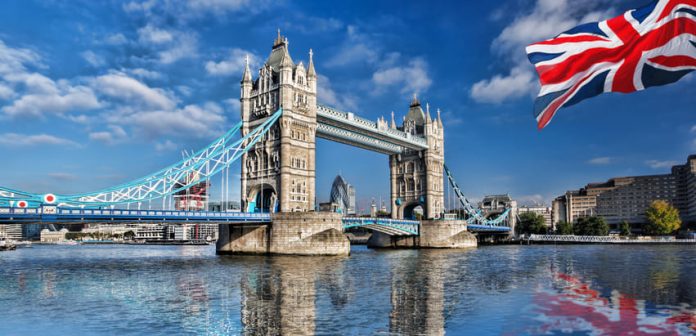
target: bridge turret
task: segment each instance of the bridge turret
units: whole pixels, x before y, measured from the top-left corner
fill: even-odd
[[[313,58],[313,52],[311,48],[309,51],[309,60],[307,72],[307,83],[310,87],[313,92],[316,92],[317,82],[316,83],[317,76],[314,65]]]

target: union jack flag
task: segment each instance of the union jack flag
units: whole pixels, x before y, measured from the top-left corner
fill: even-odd
[[[607,92],[629,93],[651,87],[675,82],[696,68],[696,0],[658,0],[644,7],[626,12],[620,16],[604,21],[580,25],[551,39],[529,45],[526,49],[529,59],[534,65],[540,78],[541,90],[535,102],[534,111],[539,129],[545,128],[559,108],[573,105],[585,99]]]

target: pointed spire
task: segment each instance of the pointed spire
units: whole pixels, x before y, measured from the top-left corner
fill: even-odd
[[[307,76],[312,78],[316,77],[316,72],[314,67],[313,58],[313,52],[311,48],[309,51],[309,62],[307,72]]]
[[[440,128],[444,127],[443,126],[442,122],[441,117],[440,109],[438,107],[437,112],[437,122]]]
[[[432,121],[432,119],[430,113],[429,106],[430,108],[429,103],[426,103],[426,118],[425,122],[427,123],[431,123]]]
[[[277,36],[275,40],[274,41],[273,47],[275,47],[283,43],[283,39],[282,39],[280,30],[278,27],[277,32]]]
[[[395,115],[394,111],[391,111],[391,125],[390,125],[392,129],[396,129],[397,125],[396,127],[395,119]]]
[[[242,82],[251,82],[252,79],[250,69],[249,61],[249,57],[248,53],[245,57],[245,68],[244,70]]]
[[[420,106],[420,103],[417,97],[417,95],[414,91],[412,100],[410,106],[410,107],[419,106]]]

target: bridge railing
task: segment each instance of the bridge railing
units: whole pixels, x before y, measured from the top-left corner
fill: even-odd
[[[222,218],[242,218],[249,219],[270,220],[270,214],[264,213],[228,212],[200,211],[172,210],[161,210],[113,209],[84,209],[52,207],[38,208],[30,208],[0,207],[0,216],[6,217],[9,215],[45,215],[71,217],[90,217],[94,216],[103,217],[125,217],[142,218],[153,217],[160,218],[164,217],[173,218],[207,218],[211,219]]]
[[[696,239],[677,239],[671,236],[667,237],[657,237],[643,238],[639,239],[626,237],[604,236],[587,236],[565,235],[548,235],[532,234],[527,237],[528,241],[549,242],[566,242],[589,243],[624,243],[628,244],[635,243],[668,243],[683,242],[687,243],[689,242],[696,243]]]

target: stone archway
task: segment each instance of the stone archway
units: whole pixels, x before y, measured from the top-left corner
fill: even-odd
[[[423,219],[425,212],[425,205],[420,202],[412,202],[405,205],[401,207],[400,218],[408,220]]]
[[[249,197],[247,201],[247,212],[262,213],[268,213],[277,212],[278,210],[277,194],[273,186],[269,184],[261,184],[254,187],[249,194]]]

